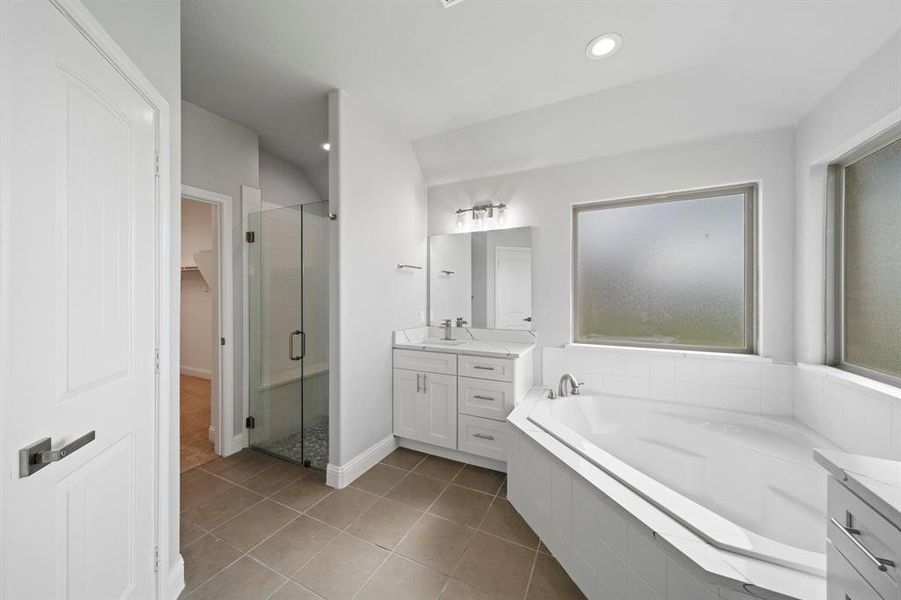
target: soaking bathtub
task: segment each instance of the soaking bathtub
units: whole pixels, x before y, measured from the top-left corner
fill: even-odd
[[[822,577],[826,570],[826,474],[813,460],[813,448],[835,448],[831,443],[791,419],[599,394],[540,399],[529,413],[528,420],[672,518],[714,547]]]

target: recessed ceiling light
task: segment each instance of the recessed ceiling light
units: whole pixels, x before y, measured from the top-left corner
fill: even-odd
[[[329,142],[326,142],[321,144],[321,148],[325,151],[327,152],[330,151],[331,146]]]
[[[594,38],[588,45],[586,49],[586,56],[590,59],[601,59],[609,56],[619,49],[622,44],[622,36],[616,33],[606,33]]]

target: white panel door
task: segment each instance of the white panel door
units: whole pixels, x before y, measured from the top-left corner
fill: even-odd
[[[0,2],[0,275],[0,427],[2,431],[2,497],[0,597],[11,600],[60,598],[94,600],[154,597],[155,439],[156,238],[157,192],[155,165],[158,114],[117,69],[49,2]],[[97,439],[26,477],[20,477],[19,449],[48,437],[56,450],[93,430]]]
[[[452,375],[429,373],[422,373],[422,397],[417,409],[418,429],[423,433],[419,440],[444,447],[456,449],[457,445],[457,377]]]
[[[496,306],[495,315],[495,327],[501,329],[531,329],[531,249],[519,247],[505,247],[497,246],[496,251],[495,301]]]

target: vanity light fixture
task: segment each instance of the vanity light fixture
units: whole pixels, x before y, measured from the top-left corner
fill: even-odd
[[[486,217],[492,218],[496,209],[499,214],[506,208],[506,204],[502,203],[495,204],[489,203],[474,206],[470,208],[462,209],[457,209],[455,213],[459,217],[468,212],[472,212],[472,219],[474,220]]]
[[[329,142],[325,142],[321,144],[322,151],[323,150],[329,153],[331,146]]]
[[[605,33],[591,40],[586,48],[586,55],[589,59],[596,60],[607,58],[619,49],[622,44],[622,36],[617,33]]]

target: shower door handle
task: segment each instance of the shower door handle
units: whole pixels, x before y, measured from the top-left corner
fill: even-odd
[[[302,359],[305,352],[305,336],[302,331],[298,330],[294,330],[289,336],[289,356],[290,360],[294,361],[298,361]],[[301,335],[301,355],[297,356],[295,355],[294,344],[294,340],[296,335]]]

